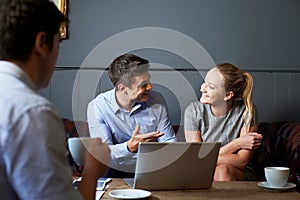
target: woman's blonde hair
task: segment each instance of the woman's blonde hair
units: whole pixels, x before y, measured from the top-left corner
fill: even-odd
[[[250,73],[246,72],[243,71],[234,65],[229,63],[223,63],[217,65],[217,68],[221,73],[224,77],[224,83],[225,91],[227,92],[232,91],[234,94],[233,99],[243,99],[246,108],[243,114],[244,120],[247,128],[247,132],[249,131],[251,124],[251,123],[255,116],[255,110],[252,101],[253,79]]]

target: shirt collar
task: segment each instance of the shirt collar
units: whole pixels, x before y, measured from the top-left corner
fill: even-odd
[[[121,109],[117,102],[116,97],[116,90],[115,87],[112,93],[112,108],[114,113],[116,113],[121,110]],[[142,107],[143,103],[136,103],[133,107],[130,113],[132,113]]]
[[[112,97],[111,100],[113,112],[116,113],[120,110],[120,106],[118,104],[116,100],[116,89],[114,88],[112,93]]]
[[[0,73],[9,75],[15,77],[23,82],[30,88],[35,91],[37,90],[37,89],[30,77],[23,71],[20,67],[13,63],[8,61],[0,61],[0,65],[1,65],[0,69]]]

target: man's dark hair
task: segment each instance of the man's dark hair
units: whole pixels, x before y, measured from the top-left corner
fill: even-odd
[[[149,61],[133,54],[125,54],[118,57],[110,64],[109,69],[109,77],[112,82],[114,86],[116,86],[121,83],[129,87],[135,82],[134,77],[142,74],[148,71],[149,65],[148,66]]]
[[[0,4],[0,59],[7,60],[17,60],[23,62],[27,61],[31,51],[34,46],[36,37],[39,32],[45,32],[46,36],[45,41],[51,50],[53,46],[53,41],[54,35],[59,32],[59,28],[62,22],[68,22],[64,15],[60,12],[54,3],[48,0],[7,0]]]

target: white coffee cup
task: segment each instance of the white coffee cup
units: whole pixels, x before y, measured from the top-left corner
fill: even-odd
[[[74,137],[68,139],[68,147],[71,155],[73,159],[76,163],[77,165],[82,166],[84,165],[86,151],[92,143],[96,138],[84,137]]]
[[[268,184],[273,187],[281,187],[285,186],[288,180],[289,176],[290,169],[287,167],[266,167],[264,168],[265,174],[265,176]]]

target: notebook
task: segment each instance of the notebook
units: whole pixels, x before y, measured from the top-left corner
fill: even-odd
[[[189,143],[183,142],[165,143],[150,142],[146,143],[140,143],[138,153],[134,179],[126,179],[124,180],[133,188],[139,189],[154,190],[187,189],[203,189],[210,188],[212,184],[218,155],[220,147],[220,143]]]

